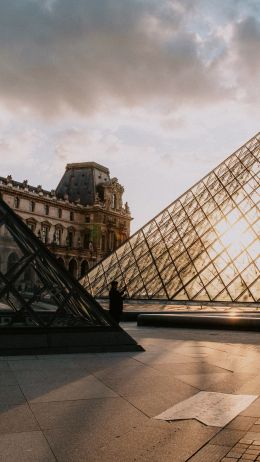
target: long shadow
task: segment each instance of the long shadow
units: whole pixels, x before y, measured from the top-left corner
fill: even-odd
[[[147,352],[131,353],[63,355],[57,356],[20,359],[8,359],[11,371],[28,405],[53,451],[59,453],[58,459],[61,460],[66,451],[76,451],[76,445],[83,451],[83,444],[92,444],[92,448],[86,460],[97,460],[101,452],[97,448],[117,442],[116,438],[124,433],[134,431],[134,427],[145,425],[151,417],[145,413],[141,405],[138,410],[126,393],[121,393],[120,384],[138,383],[145,374],[144,370],[152,371],[157,370],[159,376],[165,376],[165,373],[157,369],[155,363],[164,359],[165,354],[172,354],[179,358],[180,364],[193,364],[193,374],[208,374],[209,365],[206,361],[207,356],[196,356],[206,349],[219,343],[218,348],[212,348],[220,353],[228,349],[223,343],[230,345],[242,344],[250,346],[259,344],[256,334],[211,331],[195,332],[190,329],[163,329],[139,328],[129,325],[129,332],[146,347]],[[195,394],[203,385],[203,377],[194,390]],[[179,376],[177,369],[167,375]],[[15,408],[18,404],[10,403],[9,409]],[[147,355],[153,356],[153,360],[144,360]],[[119,386],[112,385],[115,374],[115,384],[118,379]],[[147,392],[149,395],[149,379],[147,379]],[[155,398],[151,391],[151,401]],[[85,390],[89,386],[89,395]],[[154,390],[151,381],[150,389]],[[160,344],[157,349],[156,342]],[[27,431],[25,426],[22,430]]]

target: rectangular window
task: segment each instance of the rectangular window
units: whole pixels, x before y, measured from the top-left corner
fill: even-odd
[[[61,236],[62,232],[61,229],[56,229],[55,232],[54,236],[54,240],[55,244],[60,245],[61,243]]]
[[[62,210],[60,207],[57,211],[58,218],[62,218]]]
[[[48,238],[49,228],[47,226],[43,226],[42,228],[41,239],[42,237],[42,242],[44,243],[48,243]]]
[[[19,208],[20,203],[20,199],[17,197],[15,197],[14,200],[14,208]]]
[[[30,231],[33,231],[34,233],[35,229],[35,224],[33,223],[27,223],[28,228],[32,230]]]
[[[34,201],[30,201],[29,204],[29,210],[30,212],[34,212],[35,210],[35,202]]]
[[[73,247],[73,232],[68,232],[67,239],[67,243],[68,247],[71,247],[69,248]]]
[[[74,221],[74,212],[70,212],[70,221]]]
[[[46,204],[44,205],[45,215],[49,215],[49,206]]]

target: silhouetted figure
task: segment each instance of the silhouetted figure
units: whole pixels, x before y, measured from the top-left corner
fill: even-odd
[[[126,289],[126,287],[119,291],[117,288],[118,286],[118,282],[114,280],[111,284],[111,288],[109,292],[109,312],[112,318],[118,323],[120,322],[121,315],[123,311],[123,299],[124,299],[123,295]]]

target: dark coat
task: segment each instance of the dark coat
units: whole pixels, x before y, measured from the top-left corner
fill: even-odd
[[[124,289],[123,291],[119,291],[119,290],[113,287],[112,287],[109,292],[109,311],[111,316],[118,322],[120,321],[120,317],[122,313],[123,309],[123,297]]]

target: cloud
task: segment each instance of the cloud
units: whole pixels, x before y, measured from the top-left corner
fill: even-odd
[[[260,17],[258,22],[257,18],[249,17],[237,24],[234,33],[235,64],[235,67],[238,73],[239,83],[244,86],[249,82],[249,94],[259,99],[260,69],[260,63],[259,59],[260,53]]]
[[[55,115],[70,110],[82,113],[89,113],[101,108],[107,108],[112,101],[127,107],[139,106],[158,100],[167,102],[171,107],[188,104],[202,104],[227,98],[230,92],[224,81],[220,79],[220,58],[228,45],[213,29],[208,37],[200,32],[207,26],[212,28],[212,21],[198,16],[201,0],[194,3],[193,8],[189,8],[191,2],[164,0],[160,2],[153,0],[79,0],[75,2],[68,0],[1,0],[0,31],[1,52],[0,59],[0,100],[10,107],[30,108],[44,114]]]
[[[41,135],[34,130],[27,129],[25,130],[18,130],[7,133],[2,133],[0,136],[0,151],[1,165],[2,171],[6,172],[10,165],[12,168],[18,164],[20,167],[24,165],[28,167],[34,163],[33,158],[35,153],[38,150],[41,143]]]

